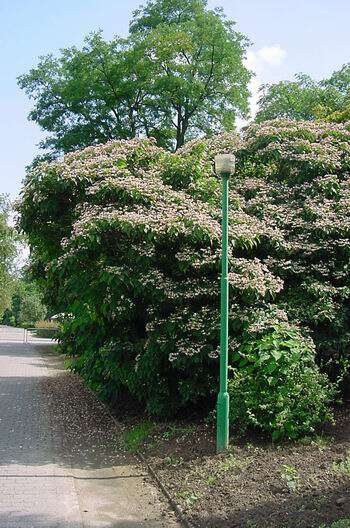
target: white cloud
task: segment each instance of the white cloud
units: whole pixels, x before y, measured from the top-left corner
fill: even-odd
[[[256,51],[249,50],[246,57],[245,62],[246,67],[251,70],[257,74],[261,74],[265,70],[271,68],[280,66],[284,60],[287,54],[286,50],[279,45],[272,46],[265,46],[261,48]]]
[[[245,65],[249,70],[256,71],[258,63],[257,57],[257,53],[253,51],[249,50],[247,53],[245,60]]]
[[[249,50],[245,60],[245,64],[248,69],[254,72],[255,75],[252,79],[249,87],[251,92],[250,105],[251,115],[253,118],[258,109],[259,89],[261,85],[269,81],[269,71],[273,68],[278,68],[283,63],[288,53],[278,43],[277,45],[265,46],[255,51]],[[244,126],[244,122],[239,125]]]
[[[287,53],[279,44],[275,46],[265,46],[258,50],[257,55],[262,62],[267,64],[271,66],[278,66],[282,63],[285,58]]]

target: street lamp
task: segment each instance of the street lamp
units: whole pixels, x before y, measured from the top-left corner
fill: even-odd
[[[217,401],[217,452],[225,451],[228,447],[229,439],[229,404],[228,383],[228,320],[229,298],[228,269],[228,206],[229,200],[228,196],[229,182],[229,177],[234,173],[235,167],[235,159],[234,155],[228,154],[215,155],[215,172],[222,177],[222,233],[221,286],[220,341],[220,389]]]

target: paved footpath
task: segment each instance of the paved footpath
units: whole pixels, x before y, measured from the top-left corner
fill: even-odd
[[[43,382],[55,380],[57,372],[43,356],[44,348],[39,346],[0,342],[0,528],[180,528],[174,516],[147,477],[145,470],[134,462],[120,460],[115,466],[104,452],[99,456],[99,447],[81,446],[84,456],[68,453],[63,430],[54,423],[55,419],[51,404],[42,389]],[[89,436],[85,431],[75,431],[83,444]],[[64,375],[59,383],[66,383]],[[64,396],[69,401],[69,393]]]

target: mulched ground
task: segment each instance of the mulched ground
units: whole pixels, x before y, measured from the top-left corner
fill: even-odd
[[[215,429],[213,424],[180,422],[153,424],[153,430],[142,443],[140,448],[146,458],[193,525],[199,528],[316,528],[330,525],[340,519],[349,519],[349,524],[342,524],[341,528],[350,527],[350,406],[336,412],[336,423],[323,428],[313,437],[303,439],[297,443],[274,444],[253,434],[236,439],[232,430],[230,451],[225,455],[217,455],[215,451]],[[129,431],[142,426],[142,418],[130,418]],[[126,428],[128,419],[124,418]]]
[[[49,367],[51,372],[56,370],[56,374],[41,378],[40,385],[50,408],[51,425],[51,434],[55,439],[59,439],[60,443],[56,445],[57,455],[63,460],[67,458],[69,463],[73,466],[86,467],[98,465],[98,467],[110,467],[114,465],[135,463],[134,456],[126,451],[122,452],[116,449],[116,438],[118,434],[108,409],[97,399],[95,394],[87,388],[79,377],[63,369],[63,359],[52,353],[52,349],[48,347],[45,353],[45,365]]]
[[[84,470],[76,473],[75,477],[80,482],[76,486],[78,495],[87,492],[92,499],[92,507],[97,505],[98,509],[93,511],[87,521],[87,525],[105,526],[101,519],[110,519],[116,506],[107,502],[111,497],[108,484],[100,483],[99,487],[86,483],[90,481],[109,480],[113,474],[120,486],[123,485],[123,492],[118,491],[118,485],[116,485],[117,501],[125,510],[129,491],[131,492],[130,501],[137,493],[138,499],[137,504],[131,504],[130,519],[136,516],[145,517],[139,526],[179,526],[174,513],[169,506],[169,502],[156,486],[154,480],[132,451],[120,447],[120,440],[124,435],[123,423],[118,424],[109,410],[84,383],[80,377],[64,369],[63,357],[53,353],[52,347],[47,349],[41,348],[40,352],[43,357],[43,367],[49,367],[49,372],[40,378],[38,387],[45,398],[45,415],[50,424],[49,430],[51,435],[50,456],[55,463],[69,469]],[[112,525],[136,526],[137,522],[124,521]],[[122,465],[121,470],[102,472],[105,467],[107,471]],[[101,493],[101,501],[98,500],[99,489]],[[117,509],[114,515],[120,517]],[[91,470],[88,476],[86,470]]]
[[[230,451],[224,455],[217,455],[215,451],[215,424],[195,420],[156,423],[144,416],[138,406],[126,401],[117,409],[113,409],[118,425],[114,428],[108,412],[104,412],[94,395],[85,389],[80,379],[72,374],[45,379],[43,388],[52,404],[56,418],[55,423],[64,428],[66,445],[63,450],[74,454],[74,458],[88,459],[94,450],[100,453],[106,465],[126,462],[133,458],[127,452],[129,438],[135,440],[135,430],[141,431],[141,435],[136,434],[136,444],[193,526],[199,528],[327,528],[340,519],[350,519],[350,404],[337,411],[335,425],[329,425],[319,430],[314,437],[302,439],[299,443],[273,444],[266,439],[252,434],[238,438],[232,430]],[[350,528],[350,524],[334,525],[334,528]]]

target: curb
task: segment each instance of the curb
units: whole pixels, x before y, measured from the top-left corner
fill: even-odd
[[[142,453],[136,452],[137,457],[143,465],[145,465],[152,478],[153,478],[164,495],[168,501],[171,507],[172,508],[181,524],[186,528],[197,528],[191,523],[190,523],[184,515],[182,511],[170,494],[160,479],[155,471],[152,467],[147,461]]]
[[[134,454],[141,464],[143,464],[146,468],[148,473],[155,482],[157,486],[164,496],[183,528],[198,528],[187,519],[180,508],[158,476],[156,472],[148,462],[142,453],[137,450]],[[85,388],[93,397],[101,409],[109,416],[117,430],[121,431],[121,426],[113,415],[110,409],[103,401],[99,399],[96,393],[86,385],[80,376],[63,366],[62,370],[71,375],[78,377],[81,382],[83,382]],[[59,353],[58,356],[62,359],[66,358],[64,354]]]
[[[184,528],[196,528],[194,524],[190,523],[184,515],[182,511],[165,486],[160,479],[156,472],[148,462],[142,453],[137,450],[134,454],[138,459],[146,468],[152,479],[156,482],[157,486],[160,490],[167,500],[171,508],[174,512],[177,518]],[[85,385],[86,388],[93,394],[101,408],[106,411],[109,416],[115,425],[116,429],[120,430],[121,429],[120,425],[115,418],[112,413],[108,406],[101,401],[94,392]]]

